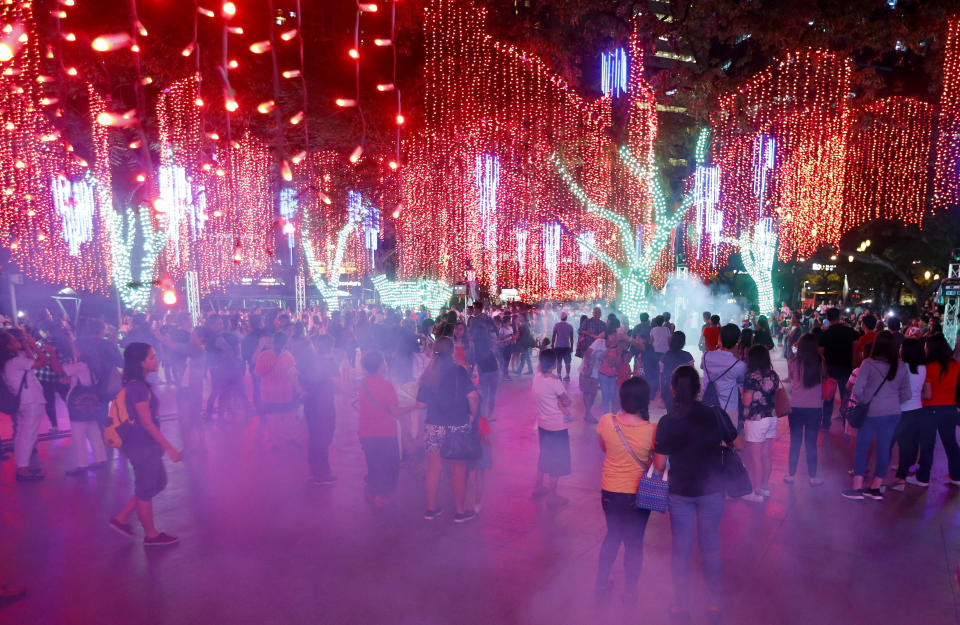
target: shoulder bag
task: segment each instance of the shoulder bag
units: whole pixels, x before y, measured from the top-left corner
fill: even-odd
[[[653,475],[654,468],[651,462],[648,470],[646,464],[642,462],[631,448],[616,419],[616,415],[611,414],[614,428],[629,454],[644,472],[641,476],[636,493],[635,508],[665,513],[667,509],[669,490],[668,485],[667,472],[661,477]]]
[[[14,394],[2,379],[0,379],[0,385],[3,385],[0,389],[0,411],[13,418],[19,411],[21,400],[22,392],[26,384],[26,380],[29,369],[23,373],[17,392]]]
[[[883,380],[868,402],[857,402],[849,401],[845,407],[843,413],[844,419],[854,428],[860,429],[866,421],[869,410],[869,406],[887,380],[885,374]]]
[[[778,388],[775,395],[775,413],[777,417],[781,417],[788,416],[791,412],[791,408],[790,399],[782,382],[780,379]]]
[[[727,445],[725,441],[736,437],[736,430],[726,412],[714,406],[713,411],[717,422],[717,426],[723,440],[718,448],[719,458],[719,469],[723,481],[724,491],[729,497],[740,497],[753,492],[752,484],[748,473],[739,455],[735,449]]]

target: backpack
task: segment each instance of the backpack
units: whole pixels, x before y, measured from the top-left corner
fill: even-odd
[[[702,399],[702,403],[708,406],[715,407],[721,407],[725,410],[727,406],[721,406],[719,395],[714,379],[704,365],[705,372],[710,379],[703,393]],[[729,366],[717,379],[724,377],[739,361],[736,361]]]
[[[103,433],[105,442],[108,447],[115,448],[122,448],[124,438],[130,436],[132,428],[136,427],[135,417],[129,413],[125,399],[126,393],[126,388],[122,388],[110,404],[107,421]]]
[[[0,411],[12,417],[17,414],[20,406],[22,391],[26,383],[26,377],[29,371],[25,371],[22,378],[17,392],[15,395],[1,378],[0,381]]]
[[[475,347],[476,352],[475,357],[476,362],[479,372],[484,373],[496,372],[499,368],[499,362],[490,345],[487,345],[483,347]]]
[[[101,391],[97,384],[83,385],[79,383],[68,393],[67,400],[68,415],[71,421],[86,422],[100,422],[103,418],[106,405],[101,396]]]

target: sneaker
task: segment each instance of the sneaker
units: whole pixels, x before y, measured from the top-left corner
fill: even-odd
[[[96,471],[109,468],[110,462],[106,460],[105,461],[93,463],[87,467],[91,470]]]
[[[18,471],[16,474],[16,482],[41,481],[45,479],[44,475],[38,473],[30,472],[26,473],[22,473]]]
[[[424,520],[434,520],[438,518],[442,515],[442,508],[439,508],[435,510],[427,510],[424,515]]]
[[[863,489],[863,495],[868,498],[874,500],[881,500],[885,497],[879,488],[873,488],[869,489]]]
[[[165,534],[161,532],[156,536],[151,538],[147,536],[144,540],[144,546],[166,546],[174,544],[179,541],[178,537]]]
[[[770,497],[771,495],[771,490],[768,488],[761,488],[756,491],[762,496],[765,497]]]
[[[89,467],[79,467],[72,469],[65,472],[65,475],[70,476],[84,476],[88,473]]]
[[[812,477],[814,478],[810,478],[809,482],[811,487],[818,487],[823,485],[824,484],[824,480],[820,478]]]
[[[563,381],[568,382],[572,381],[571,380],[570,376],[567,376],[563,378]]]
[[[474,519],[477,515],[476,511],[472,510],[468,510],[463,513],[458,513],[454,515],[454,523],[460,524],[468,522]]]
[[[908,484],[925,488],[929,486],[929,482],[922,482],[918,480],[915,476],[908,476],[905,481]]]
[[[115,519],[111,519],[108,523],[108,526],[115,531],[120,534],[127,537],[132,538],[134,537],[134,533],[132,528],[130,524],[120,522]]]
[[[763,496],[755,492],[753,492],[741,497],[740,496],[740,500],[754,503],[764,503],[765,501]]]
[[[864,489],[848,489],[841,491],[841,495],[847,499],[856,500],[864,500]]]
[[[310,479],[310,483],[314,485],[322,486],[326,486],[333,485],[337,483],[337,477],[330,475],[332,476],[328,476],[320,478],[315,477]]]
[[[894,491],[901,492],[905,491],[906,482],[902,480],[898,480],[890,486],[890,489]]]
[[[785,483],[792,484],[795,482],[795,477],[792,475],[787,474],[789,475],[784,475],[783,480]]]

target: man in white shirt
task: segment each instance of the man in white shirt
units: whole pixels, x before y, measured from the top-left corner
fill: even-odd
[[[703,386],[706,400],[706,389],[712,380],[716,390],[719,406],[725,410],[734,424],[738,425],[739,403],[739,386],[743,384],[746,372],[746,365],[736,357],[733,352],[739,343],[741,331],[735,324],[728,324],[721,328],[720,336],[721,348],[705,353],[702,358],[701,367],[704,373]]]

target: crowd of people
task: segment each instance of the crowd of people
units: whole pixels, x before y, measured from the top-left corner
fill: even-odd
[[[162,456],[176,463],[183,456],[161,430],[160,388],[174,396],[183,447],[204,446],[204,429],[215,423],[252,422],[268,445],[301,418],[306,425],[308,480],[325,488],[337,483],[329,452],[340,408],[355,407],[358,439],[367,463],[365,497],[374,510],[392,504],[404,461],[423,467],[426,521],[442,517],[440,485],[449,476],[455,524],[473,521],[483,505],[485,473],[492,466],[498,389],[501,382],[528,375],[540,450],[531,494],[555,508],[569,504],[557,486],[571,471],[569,429],[578,395],[586,427],[594,426],[604,458],[599,478],[607,532],[600,549],[595,591],[602,596],[612,589],[610,574],[621,544],[625,545],[625,598],[635,600],[649,510],[635,505],[642,478],[666,474],[673,544],[674,618],[687,619],[690,560],[695,534],[699,536],[711,618],[720,619],[722,593],[718,527],[730,491],[723,485],[724,459],[743,449],[750,488],[735,498],[760,505],[771,497],[772,447],[782,416],[789,421],[788,487],[796,483],[802,450],[811,488],[825,484],[818,472],[818,435],[838,418],[851,442],[851,485],[840,494],[851,500],[884,499],[887,490],[929,487],[937,435],[949,459],[946,484],[960,487],[960,450],[956,437],[959,364],[936,319],[903,327],[896,315],[879,318],[868,311],[779,311],[722,324],[720,316],[704,311],[702,327],[678,329],[668,311],[652,317],[644,312],[632,329],[613,311],[604,318],[601,306],[487,306],[477,303],[464,309],[402,311],[376,307],[330,314],[318,307],[297,316],[277,309],[211,314],[198,324],[186,313],[170,313],[159,319],[136,313],[117,329],[94,317],[76,323],[50,317],[0,331],[0,408],[14,421],[13,452],[17,482],[40,482],[46,477],[35,450],[44,417],[58,430],[57,395],[67,407],[75,462],[67,477],[108,470],[116,448],[134,469],[134,493],[107,525],[125,537],[135,536],[129,520],[135,513],[143,528],[145,546],[173,545],[178,539],[155,528],[151,503],[168,482]],[[699,361],[687,348],[689,332],[698,333]],[[667,414],[652,423],[651,406],[661,403]],[[782,377],[773,362],[785,358]]]

